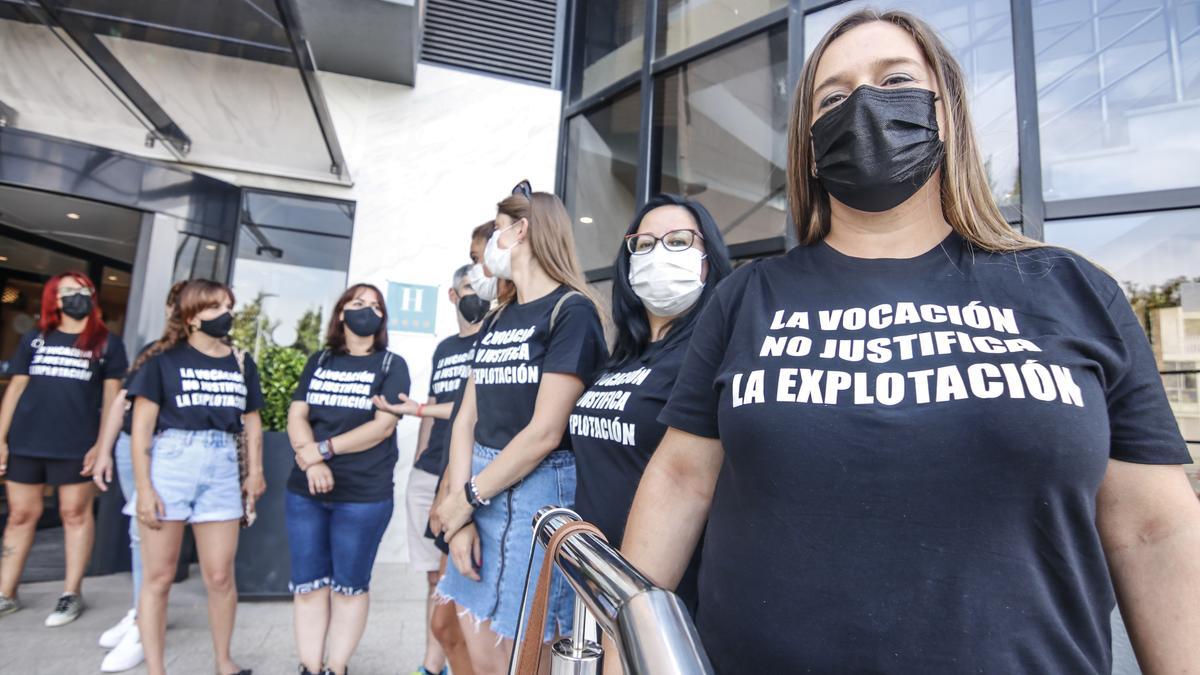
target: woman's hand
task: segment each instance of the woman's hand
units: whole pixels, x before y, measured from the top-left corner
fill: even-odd
[[[137,504],[136,511],[139,523],[153,530],[161,529],[161,519],[166,517],[165,507],[157,492],[151,487],[137,488]]]
[[[251,471],[247,476],[242,487],[243,495],[251,502],[250,506],[261,497],[267,487],[264,476],[261,471]]]
[[[93,476],[94,469],[98,456],[101,452],[98,445],[93,445],[84,455],[82,463],[82,469],[80,473],[81,476]]]
[[[334,485],[334,478],[331,470],[325,463],[321,462],[309,467],[306,471],[309,486],[310,494],[315,495],[327,493],[333,489]]]
[[[437,514],[437,510],[439,506],[445,499],[447,493],[444,479],[441,488],[436,494],[430,510],[429,522],[430,530],[436,534],[442,532],[442,524],[440,519]]]
[[[298,466],[301,470],[306,472],[311,467],[316,464],[323,463],[324,459],[320,452],[318,443],[313,442],[303,444],[295,449],[295,459]]]
[[[405,393],[398,393],[399,402],[394,404],[387,401],[385,397],[381,395],[374,396],[372,400],[377,409],[399,416],[417,416],[421,405],[411,399]]]
[[[449,540],[450,556],[460,574],[469,579],[475,581],[481,580],[478,570],[482,564],[480,539],[475,525],[471,523],[460,529],[454,537]]]
[[[111,483],[114,463],[111,452],[99,451],[96,455],[94,463],[91,468],[91,473],[93,482],[102,492],[107,491],[109,483]],[[85,465],[81,475],[88,475],[88,469],[85,455]]]
[[[465,491],[461,489],[457,491],[452,490],[441,503],[437,505],[436,515],[446,540],[451,540],[460,529],[470,521],[474,511],[473,507],[467,502]]]

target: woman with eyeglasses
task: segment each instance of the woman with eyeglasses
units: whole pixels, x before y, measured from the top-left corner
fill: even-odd
[[[745,265],[723,282],[698,320],[678,382],[659,420],[669,426],[637,492],[621,549],[632,563],[660,585],[675,586],[704,532],[697,629],[716,673],[1109,673],[1112,669],[1110,616],[1118,599],[1141,667],[1147,673],[1190,673],[1200,661],[1200,506],[1181,465],[1190,462],[1146,337],[1118,282],[1085,258],[1023,237],[1005,222],[991,194],[968,108],[968,91],[961,68],[930,26],[908,13],[861,10],[842,19],[818,42],[798,81],[786,155],[791,213],[800,244],[785,255]]]
[[[56,488],[65,546],[66,568],[64,590],[44,624],[52,628],[75,621],[84,609],[81,593],[82,580],[91,556],[94,537],[92,470],[98,455],[99,414],[116,398],[128,360],[120,338],[109,333],[95,299],[96,288],[88,277],[73,271],[51,278],[43,288],[39,327],[23,335],[10,364],[12,376],[0,404],[0,476],[4,476],[8,508],[0,566],[0,616],[20,610],[17,589],[43,509],[44,488],[48,485]]]
[[[451,433],[447,496],[435,508],[435,525],[450,543],[452,562],[438,588],[441,598],[454,601],[461,610],[460,618],[475,674],[498,675],[505,672],[516,635],[532,536],[530,524],[537,509],[549,504],[571,506],[575,490],[575,463],[566,429],[571,409],[607,356],[600,318],[577,261],[569,217],[556,195],[532,191],[525,181],[497,206],[496,229],[483,254],[488,270],[498,278],[511,280],[513,288],[499,297],[499,306],[485,319]],[[573,617],[572,593],[559,576],[550,599],[545,641],[570,631]],[[537,552],[533,564],[540,565],[541,552]]]
[[[679,375],[698,315],[719,282],[733,271],[721,233],[707,209],[700,203],[661,193],[648,201],[631,222],[613,267],[612,314],[617,333],[613,353],[606,367],[576,403],[568,425],[577,465],[576,512],[599,527],[614,546],[619,546],[631,504],[644,470],[666,429],[657,419]],[[695,609],[698,560],[694,557],[676,591],[689,607]]]

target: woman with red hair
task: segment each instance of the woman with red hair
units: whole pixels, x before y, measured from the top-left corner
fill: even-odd
[[[107,407],[120,390],[122,376],[128,364],[121,340],[107,331],[95,300],[96,290],[89,278],[74,271],[51,278],[44,287],[38,328],[24,335],[11,362],[13,376],[0,403],[0,476],[5,476],[9,513],[0,560],[0,616],[20,610],[16,591],[43,509],[43,494],[46,484],[57,488],[60,519],[63,523],[66,557],[65,588],[44,625],[52,627],[68,624],[82,614],[81,584],[94,541],[92,467],[96,459],[101,406]]]

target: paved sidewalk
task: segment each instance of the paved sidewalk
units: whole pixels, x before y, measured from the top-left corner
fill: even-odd
[[[44,628],[43,622],[61,591],[61,582],[31,583],[20,588],[24,610],[0,619],[0,672],[24,675],[95,675],[105,652],[96,645],[99,634],[119,620],[128,609],[130,598],[130,575],[125,573],[85,579],[84,594],[87,610],[79,620],[60,628]],[[349,670],[355,675],[407,675],[418,665],[424,650],[424,574],[409,571],[404,564],[378,563],[373,574],[371,614],[366,632]],[[243,668],[252,668],[256,675],[295,674],[297,662],[293,641],[291,602],[286,601],[244,601],[240,603],[232,653]],[[189,579],[173,587],[168,617],[167,652],[168,671],[174,675],[206,675],[214,673],[204,591],[198,567],[193,565]],[[135,674],[145,673],[144,666],[127,672]]]

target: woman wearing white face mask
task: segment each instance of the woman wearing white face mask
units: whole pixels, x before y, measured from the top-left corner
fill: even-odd
[[[716,285],[733,271],[728,252],[714,218],[701,204],[672,195],[657,195],[633,219],[614,263],[612,306],[617,335],[613,353],[604,371],[577,402],[568,426],[577,465],[576,509],[584,519],[596,524],[614,545],[619,545],[634,495],[644,470],[667,427],[656,421],[678,376],[697,316]],[[697,555],[676,590],[690,609],[695,607]]]
[[[532,191],[525,181],[497,206],[496,229],[483,255],[489,272],[512,283],[500,288],[498,307],[483,321],[470,376],[462,393],[451,432],[450,459],[445,476],[448,492],[435,508],[433,528],[443,532],[450,545],[452,562],[438,588],[441,598],[455,601],[475,674],[496,675],[505,672],[516,632],[532,538],[531,522],[535,511],[547,504],[570,506],[574,500],[575,466],[566,429],[572,406],[608,357],[602,326],[578,264],[569,218],[560,200],[552,194]],[[571,595],[564,579],[555,578],[545,639],[569,632],[572,621]],[[533,562],[535,569],[541,562],[540,548]]]

